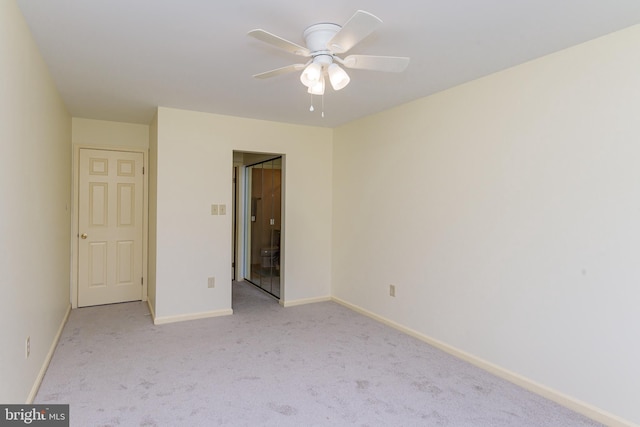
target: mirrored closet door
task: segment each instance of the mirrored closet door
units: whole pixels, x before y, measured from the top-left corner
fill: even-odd
[[[281,217],[281,197],[282,157],[273,159],[246,167],[247,197],[248,195],[247,206],[250,211],[247,217],[248,244],[247,251],[248,268],[246,272],[246,279],[278,298],[280,298]]]

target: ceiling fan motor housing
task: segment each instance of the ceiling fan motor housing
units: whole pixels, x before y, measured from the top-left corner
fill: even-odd
[[[328,46],[329,41],[333,38],[342,27],[340,25],[331,23],[319,23],[311,26],[306,29],[303,34],[307,48],[310,50],[313,62],[327,66],[333,62],[333,55]]]

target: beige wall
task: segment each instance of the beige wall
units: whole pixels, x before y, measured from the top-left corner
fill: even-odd
[[[74,145],[83,145],[104,148],[119,148],[140,149],[144,150],[149,148],[149,126],[145,125],[88,119],[74,117],[72,120],[72,140]]]
[[[335,129],[333,165],[333,294],[339,298],[590,405],[639,423],[640,343],[638,337],[640,289],[640,165],[640,25]],[[396,284],[396,298],[389,297],[389,284]]]
[[[0,309],[0,403],[24,403],[29,399],[40,372],[69,306],[69,281],[71,157],[71,120],[14,0],[0,1],[0,69],[2,73],[0,95],[0,142],[2,149],[0,160],[0,185],[2,197],[0,204],[0,233],[2,243],[0,257],[1,286]],[[31,356],[25,358],[25,342],[29,335],[31,339]]]
[[[331,130],[187,111],[159,107],[157,119],[157,169],[150,171],[157,181],[156,222],[156,316],[163,320],[189,315],[224,313],[231,309],[231,216],[233,151],[280,153],[284,155],[284,175],[283,196],[285,200],[283,243],[284,302],[292,302],[312,298],[328,297],[330,293],[331,249]],[[210,215],[210,204],[227,204],[228,215]],[[212,290],[207,287],[207,278],[214,276],[216,285]]]
[[[156,301],[156,278],[157,224],[156,220],[157,216],[157,152],[158,130],[157,113],[153,119],[149,127],[149,160],[148,187],[149,195],[148,199],[149,207],[149,213],[148,224],[149,226],[148,235],[148,299],[150,307],[155,313]]]

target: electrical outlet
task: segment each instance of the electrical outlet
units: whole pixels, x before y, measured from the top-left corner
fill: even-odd
[[[25,352],[26,358],[29,358],[30,354],[30,336],[28,336],[26,340],[25,348]]]
[[[389,294],[391,297],[395,297],[396,291],[395,285],[391,284],[389,287]]]
[[[208,288],[214,288],[215,286],[215,277],[209,277],[208,280]]]

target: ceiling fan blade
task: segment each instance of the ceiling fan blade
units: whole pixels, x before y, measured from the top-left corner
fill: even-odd
[[[382,20],[369,12],[358,10],[342,27],[327,44],[327,48],[336,54],[342,53],[346,52],[378,28],[382,24]]]
[[[349,55],[341,61],[345,67],[353,69],[359,69],[389,72],[401,72],[406,69],[410,61],[409,57],[374,56],[368,55]]]
[[[310,51],[306,48],[261,29],[254,29],[247,34],[259,40],[294,54],[302,56],[310,56]]]
[[[293,64],[288,66],[253,75],[254,79],[255,78],[263,79],[272,77],[291,72],[303,70],[307,64]]]

